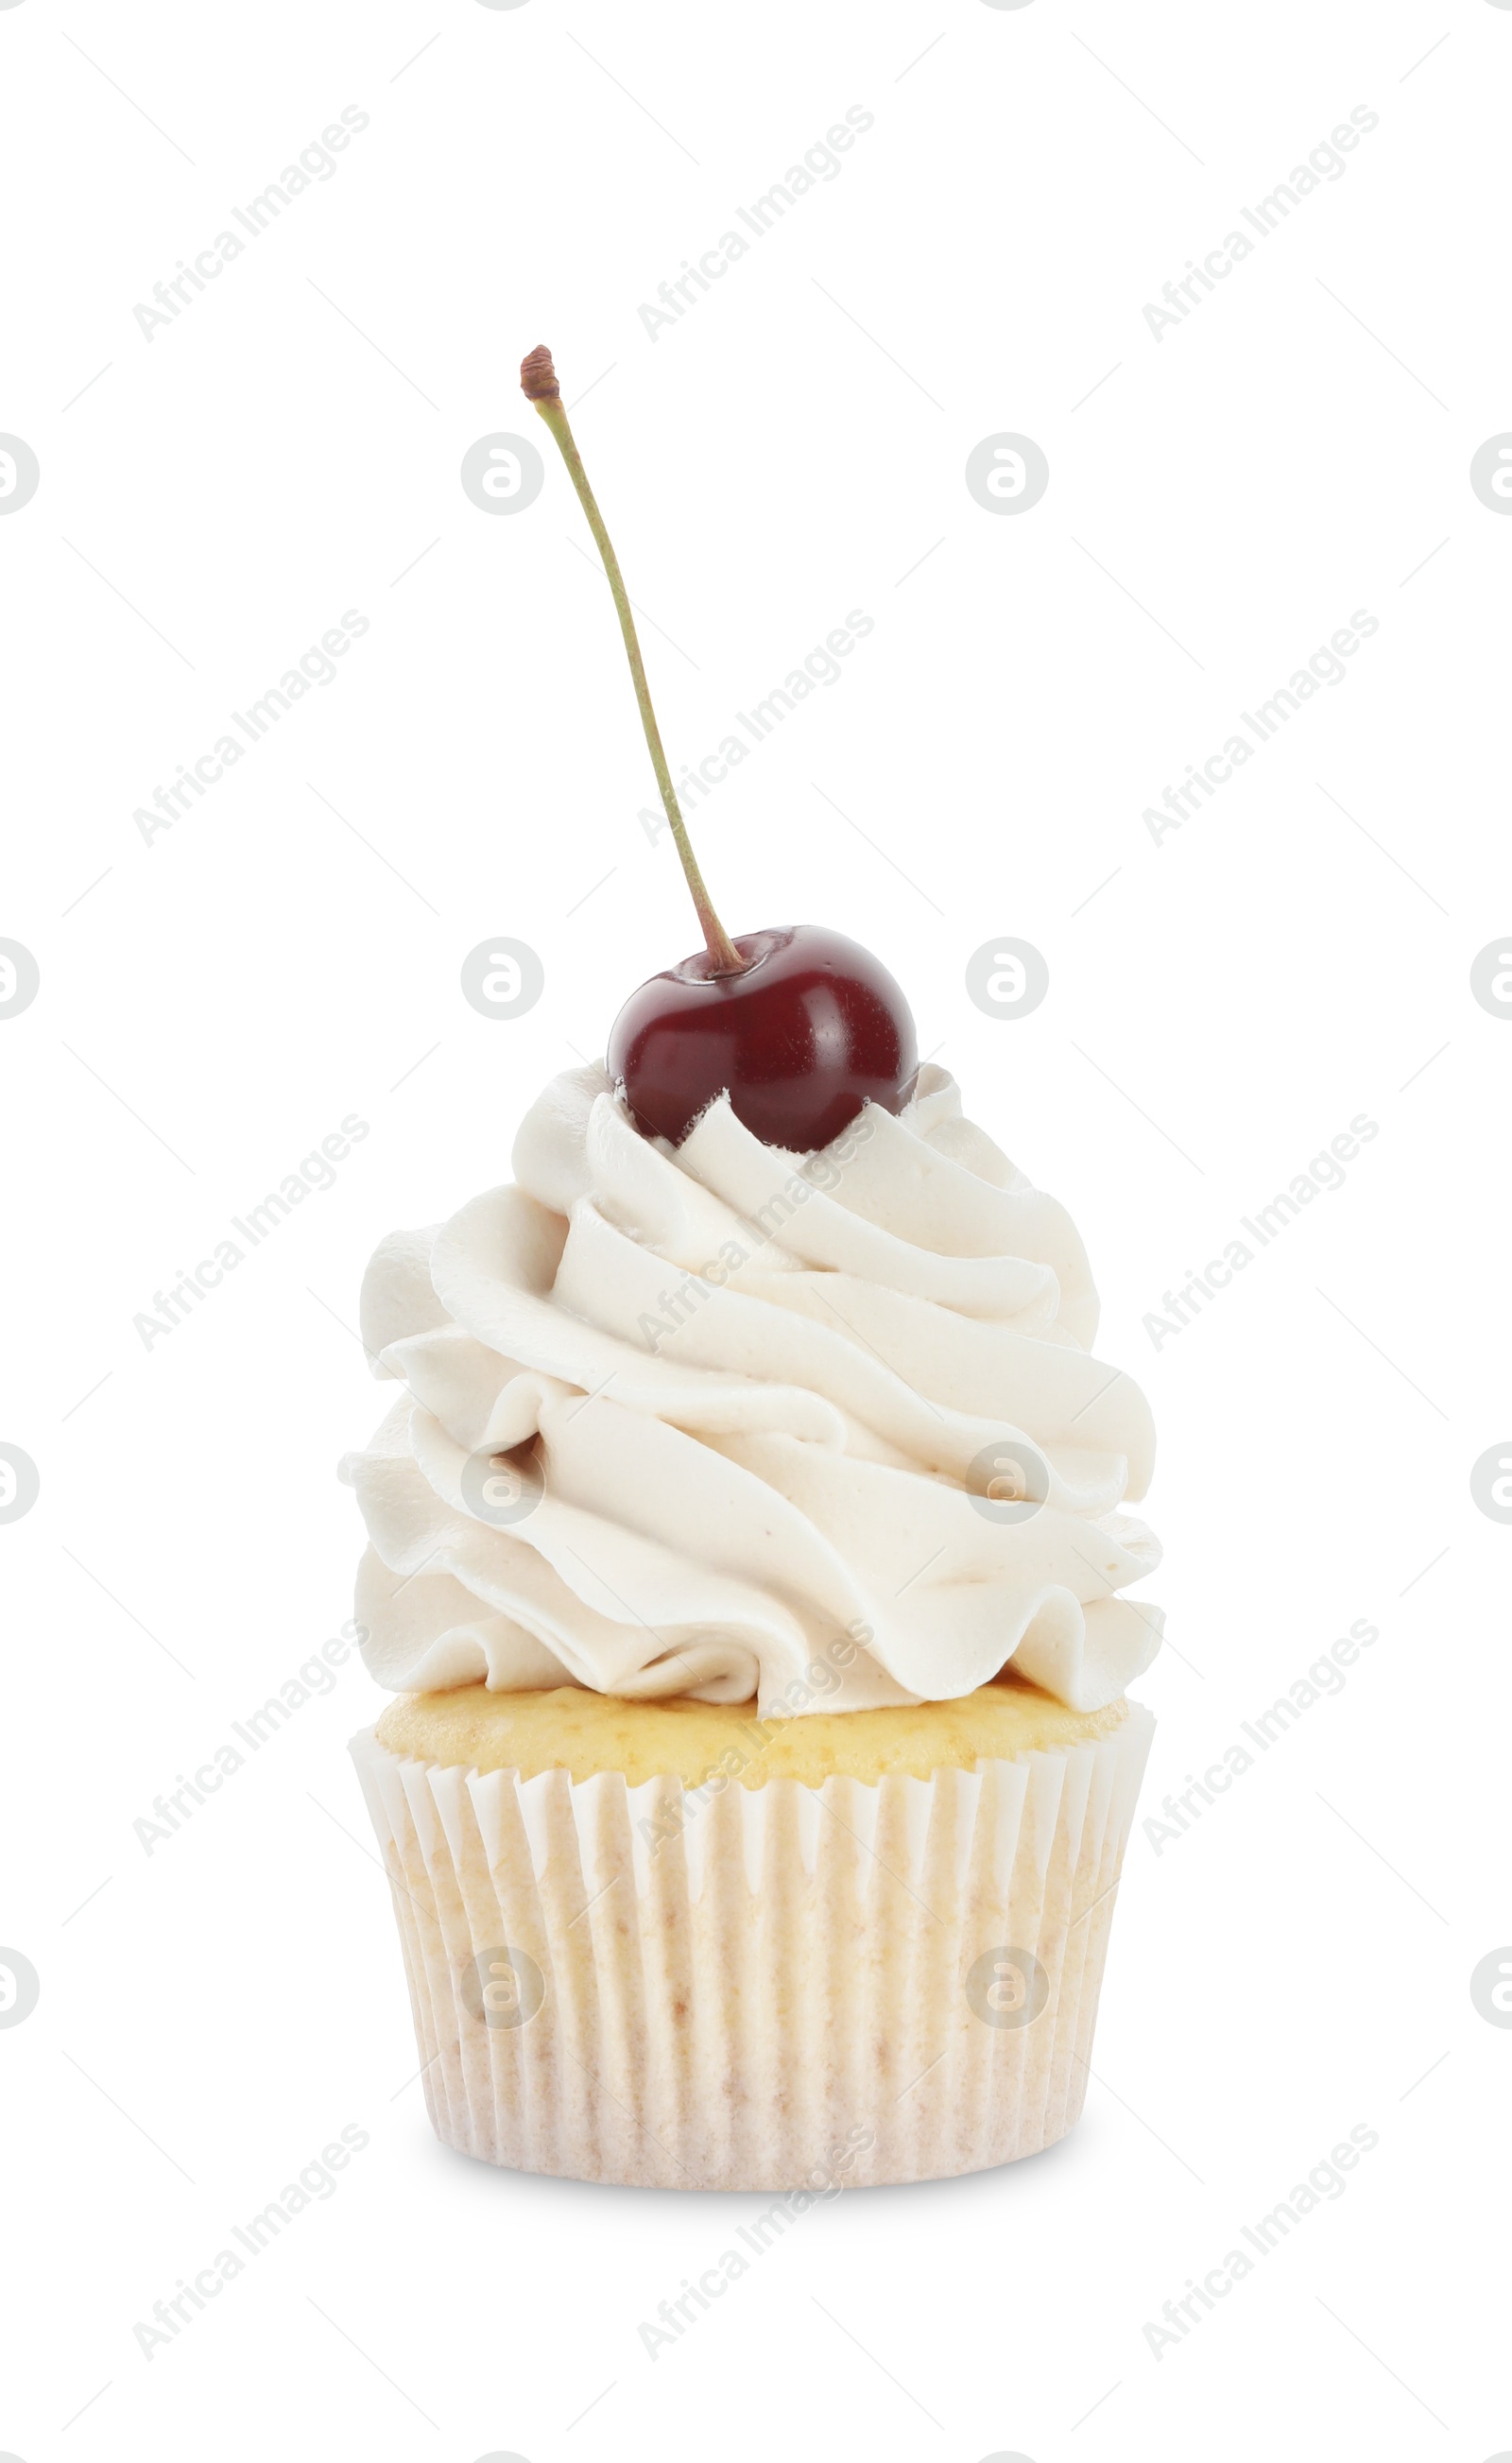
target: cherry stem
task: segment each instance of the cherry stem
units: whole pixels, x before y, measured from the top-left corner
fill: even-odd
[[[731,941],[718,916],[701,872],[680,813],[652,702],[631,606],[616,556],[592,490],[562,401],[550,351],[541,344],[521,362],[521,387],[551,432],[562,456],[599,551],[619,621],[645,737],[661,798],[704,937],[713,973],[733,974],[745,971],[748,964]]]

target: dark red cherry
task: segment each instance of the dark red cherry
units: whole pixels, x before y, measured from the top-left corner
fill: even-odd
[[[809,1153],[833,1141],[871,1099],[895,1114],[907,1102],[918,1072],[914,1023],[900,989],[874,956],[839,933],[813,926],[788,926],[730,939],[715,910],[687,835],[651,700],[628,592],[570,425],[550,350],[540,344],[521,362],[521,387],[553,435],[600,553],[621,629],[650,757],[674,841],[704,936],[705,949],[643,983],[624,1006],[610,1034],[608,1063],[642,1132],[680,1144],[701,1113],[724,1091],[737,1117],[762,1143]]]
[[[709,953],[702,951],[642,983],[618,1014],[609,1038],[608,1066],[641,1130],[679,1144],[710,1101],[727,1090],[735,1115],[762,1143],[802,1153],[829,1144],[871,1099],[895,1115],[911,1097],[918,1069],[916,1031],[903,992],[875,957],[842,934],[824,927],[798,925],[739,936],[733,946],[746,964],[742,973],[715,972]]]

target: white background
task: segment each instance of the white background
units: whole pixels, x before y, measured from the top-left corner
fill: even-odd
[[[760,11],[579,0],[268,0],[254,11],[30,0],[0,10],[5,330],[0,425],[38,455],[38,492],[0,527],[9,861],[0,930],[36,954],[40,994],[3,1024],[9,1353],[1,1435],[39,1466],[40,1500],[0,1533],[10,1737],[1,1935],[41,1976],[35,2013],[3,2033],[8,2364],[0,2444],[19,2456],[644,2454],[1107,2457],[1354,2452],[1472,2463],[1512,2445],[1498,2259],[1510,2035],[1476,2015],[1468,1976],[1511,1932],[1505,1800],[1507,1529],[1475,1508],[1470,1467],[1508,1434],[1504,1129],[1511,1026],[1471,999],[1470,963],[1512,917],[1504,739],[1512,530],[1471,492],[1470,454],[1512,423],[1504,251],[1512,11],[1479,0],[1281,0],[1262,12],[1095,0],[771,0]],[[875,630],[694,820],[727,924],[833,923],[882,954],[976,1118],[1078,1218],[1106,1300],[1100,1349],[1145,1383],[1163,1438],[1154,1498],[1171,1644],[1138,1689],[1159,1715],[1146,1814],[1362,1618],[1379,1644],[1177,1843],[1131,1845],[1086,2115],[1069,2142],[1014,2170],[827,2204],[655,2363],[637,2326],[722,2252],[753,2201],[618,2191],[495,2173],[438,2148],[425,2122],[390,1908],[343,1744],[380,1706],[357,1665],[149,1857],[132,1825],[347,1618],[359,1528],[333,1465],[378,1416],[352,1324],[370,1247],[506,1176],[514,1124],[541,1081],[602,1042],[627,991],[697,942],[670,849],[637,823],[653,792],[608,597],[555,457],[533,507],[490,519],[460,489],[462,453],[490,430],[539,435],[513,372],[545,338],[637,599],[668,745],[699,756],[854,608]],[[371,2144],[281,2241],[149,2361],[132,2330],[349,2123]],[[370,1136],[186,1323],[145,1349],[132,1319],[351,1112]],[[1360,1112],[1380,1127],[1346,1176],[1158,1352],[1141,1320]],[[1199,817],[1156,844],[1140,817],[1360,608],[1380,629]],[[1380,2146],[1231,2297],[1158,2360],[1141,2330],[1360,2123]],[[149,845],[131,817],[351,608],[370,629],[241,765]],[[854,104],[875,124],[722,283],[653,342],[637,312]],[[1212,296],[1156,342],[1141,312],[1359,105],[1380,124]],[[132,313],[350,104],[371,123],[264,236],[148,341]],[[515,1023],[485,1021],[459,995],[462,958],[499,932],[541,952],[546,994]],[[967,957],[1007,932],[1044,950],[1052,989],[1031,1018],[992,1021],[964,996]],[[1050,489],[1022,518],[993,518],[962,483],[970,447],[1005,429],[1042,445]]]

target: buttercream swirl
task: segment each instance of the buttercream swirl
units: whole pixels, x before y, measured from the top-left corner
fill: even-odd
[[[362,1291],[362,1336],[378,1373],[404,1387],[367,1449],[343,1462],[371,1536],[356,1590],[370,1672],[397,1691],[484,1681],[499,1690],[573,1684],[626,1696],[685,1695],[798,1712],[958,1697],[1011,1667],[1078,1711],[1117,1698],[1158,1648],[1160,1611],[1118,1596],[1159,1561],[1154,1535],[1117,1508],[1146,1492],[1155,1451],[1151,1413],[1138,1387],[1091,1355],[1098,1299],[1071,1220],[963,1117],[954,1080],[929,1065],[900,1118],[870,1104],[833,1145],[805,1159],[761,1144],[720,1100],[677,1150],[638,1134],[600,1067],[572,1071],[551,1083],[524,1120],[513,1152],[516,1182],[475,1198],[439,1230],[390,1234],[374,1256]]]

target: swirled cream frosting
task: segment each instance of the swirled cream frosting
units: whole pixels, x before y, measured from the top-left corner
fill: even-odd
[[[1146,1493],[1155,1452],[1150,1408],[1134,1383],[1092,1355],[1098,1300],[1070,1218],[963,1116],[954,1080],[928,1065],[901,1117],[869,1104],[833,1144],[807,1158],[761,1144],[720,1099],[676,1150],[637,1131],[601,1066],[558,1077],[525,1117],[513,1152],[514,1183],[479,1195],[438,1230],[391,1233],[374,1255],[362,1288],[361,1332],[376,1372],[402,1388],[368,1448],[343,1461],[370,1533],[356,1593],[369,1671],[393,1690],[579,1686],[622,1696],[756,1702],[761,1715],[958,1698],[1010,1668],[1079,1711],[1113,1702],[1158,1648],[1160,1611],[1120,1596],[1158,1562],[1158,1542],[1120,1507]]]

